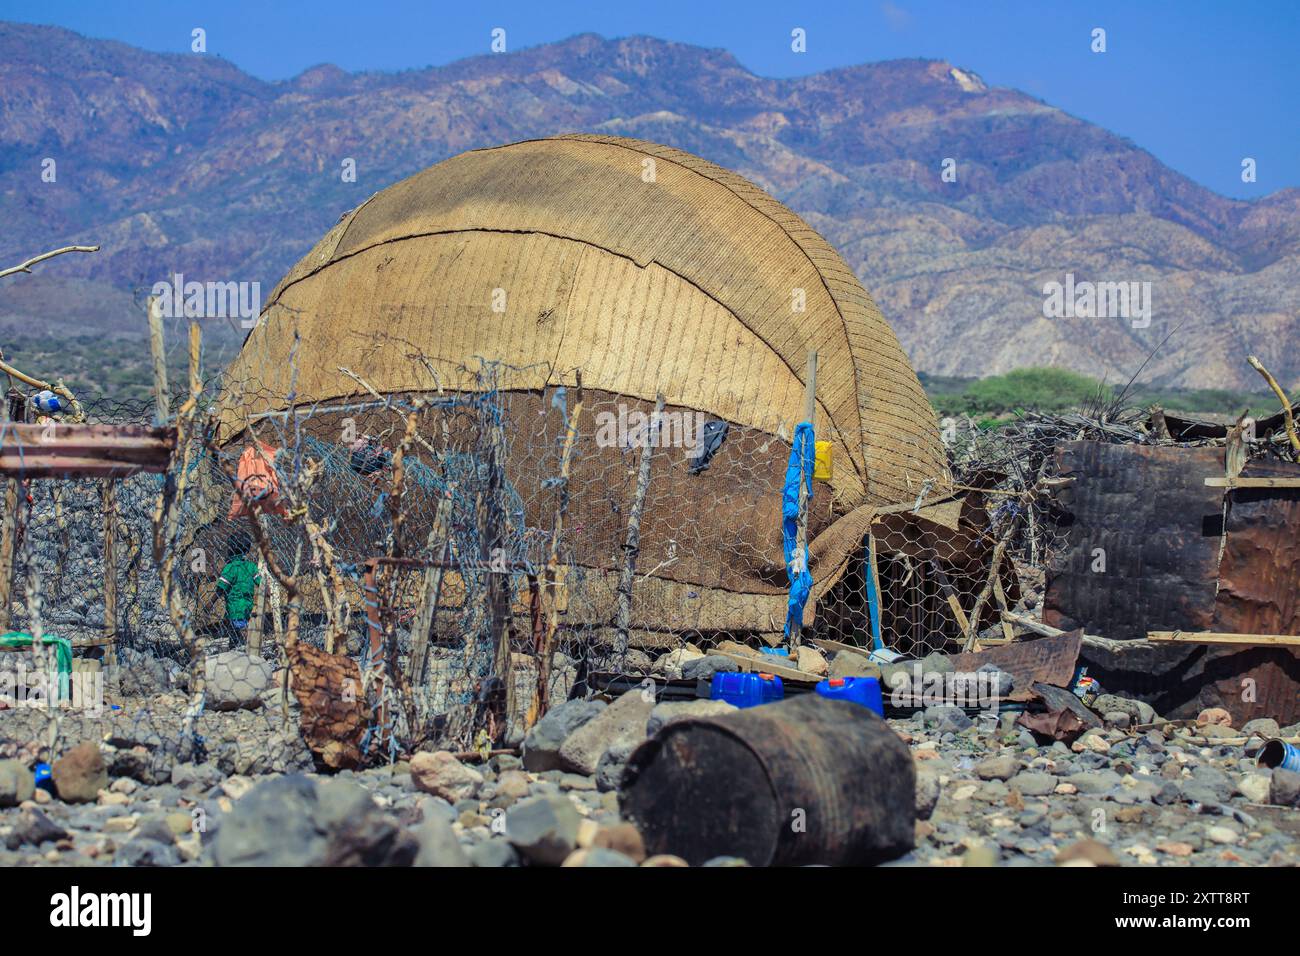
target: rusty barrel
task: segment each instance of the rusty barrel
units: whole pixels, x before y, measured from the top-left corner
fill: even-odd
[[[753,865],[869,865],[896,858],[913,848],[915,817],[915,770],[910,750],[880,716],[857,704],[808,695],[715,717],[685,719],[668,725],[632,753],[620,782],[621,813],[639,827],[649,853],[672,853],[696,865],[718,856],[740,856]]]

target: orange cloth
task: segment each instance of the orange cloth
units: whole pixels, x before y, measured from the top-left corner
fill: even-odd
[[[237,464],[236,490],[233,496],[228,515],[229,519],[242,517],[249,512],[244,499],[260,502],[260,510],[264,513],[284,516],[286,510],[280,496],[279,478],[272,465],[278,449],[261,443],[260,452],[256,446],[250,444],[243,452]]]

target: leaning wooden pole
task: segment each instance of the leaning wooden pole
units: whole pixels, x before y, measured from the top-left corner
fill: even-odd
[[[104,665],[108,667],[116,666],[117,660],[116,654],[118,593],[116,567],[116,479],[104,479],[102,483],[101,498],[104,519],[103,538],[104,620],[105,637]]]
[[[165,353],[163,318],[157,297],[150,296],[147,303],[147,308],[150,336],[150,340],[157,423],[161,425],[169,419],[170,412]]]
[[[17,478],[5,477],[4,482],[4,512],[0,524],[0,634],[9,631],[11,626],[13,577],[20,489],[20,484]],[[8,400],[0,404],[0,428],[8,425],[10,419]]]
[[[640,528],[651,475],[652,453],[656,443],[665,403],[663,393],[656,395],[656,403],[653,417],[643,438],[635,494],[628,521],[623,562],[617,592],[615,659],[621,667],[628,650],[633,591],[640,541]]]
[[[563,534],[569,498],[568,482],[584,397],[580,371],[577,376],[577,400],[567,419],[564,443],[562,448],[554,514],[548,556],[541,587],[547,610],[545,627],[539,651],[537,692],[527,714],[526,728],[530,728],[546,711],[552,661],[562,596],[559,590],[564,586],[558,579],[560,542]]]

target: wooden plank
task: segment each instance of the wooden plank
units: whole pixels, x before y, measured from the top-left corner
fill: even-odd
[[[1269,635],[1211,632],[1157,631],[1148,631],[1147,640],[1183,643],[1234,644],[1253,645],[1300,646],[1300,635]]]
[[[770,655],[763,655],[761,660],[753,656],[715,649],[711,653],[727,657],[740,665],[745,672],[752,673],[756,672],[773,674],[783,679],[815,684],[819,682],[822,678],[816,675],[801,671],[795,668],[772,663],[775,658]]]
[[[1210,477],[1203,479],[1206,487],[1233,489],[1237,488],[1262,489],[1291,489],[1300,488],[1300,476],[1295,477]]]

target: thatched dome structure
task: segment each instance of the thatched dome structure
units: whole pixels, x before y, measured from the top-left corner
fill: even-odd
[[[680,150],[622,137],[571,135],[472,151],[442,162],[378,193],[342,219],[280,282],[228,374],[233,383],[257,383],[227,415],[228,434],[238,431],[247,414],[283,408],[295,331],[301,336],[296,358],[299,401],[341,399],[359,394],[356,382],[337,371],[344,366],[386,394],[428,389],[437,381],[448,390],[476,388],[463,369],[477,355],[517,368],[503,387],[521,392],[573,383],[578,368],[588,393],[652,404],[661,392],[669,408],[698,410],[732,425],[737,454],[746,447],[740,436],[765,437],[762,482],[747,512],[734,500],[727,506],[753,528],[752,555],[720,577],[702,556],[694,572],[676,560],[662,578],[765,599],[779,624],[783,577],[779,544],[779,488],[793,426],[802,418],[807,351],[819,351],[816,429],[836,446],[832,496],[820,492],[813,516],[815,574],[837,573],[867,527],[871,510],[915,500],[928,481],[931,498],[950,480],[932,409],[892,330],[841,256],[797,215],[744,178]],[[701,498],[700,480],[727,481],[728,469],[722,465],[701,475],[656,478],[656,492]],[[646,512],[651,531],[643,549],[655,550],[651,503]],[[722,519],[700,501],[699,520]],[[575,500],[585,492],[575,475]]]

